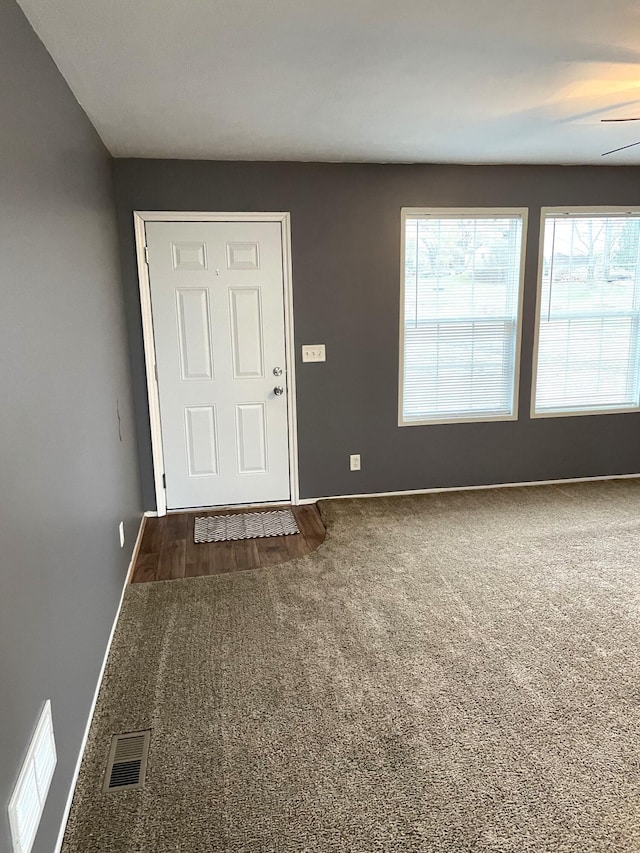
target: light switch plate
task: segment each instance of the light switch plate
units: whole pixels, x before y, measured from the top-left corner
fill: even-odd
[[[317,344],[315,345],[302,345],[302,362],[326,362],[326,346],[323,344]]]

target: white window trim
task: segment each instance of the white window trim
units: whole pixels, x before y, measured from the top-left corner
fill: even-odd
[[[521,349],[524,291],[525,262],[528,231],[528,208],[521,207],[495,208],[491,207],[473,208],[469,207],[457,208],[452,207],[440,208],[402,207],[401,213],[400,290],[399,343],[398,425],[400,427],[482,422],[486,423],[495,422],[514,421],[518,420]],[[406,219],[417,216],[450,217],[475,217],[498,218],[502,216],[520,216],[522,220],[522,233],[516,326],[516,337],[514,367],[514,383],[511,415],[475,416],[461,418],[429,419],[418,421],[404,421],[403,415],[404,354],[405,256],[405,241]]]
[[[544,256],[544,232],[546,217],[564,215],[576,217],[580,216],[584,217],[614,215],[640,215],[640,209],[626,206],[550,206],[541,208],[540,221],[536,305],[533,350],[530,413],[531,419],[540,419],[591,416],[592,415],[613,415],[640,411],[640,405],[633,407],[575,410],[561,410],[550,412],[536,412],[535,407],[536,402],[538,359]]]

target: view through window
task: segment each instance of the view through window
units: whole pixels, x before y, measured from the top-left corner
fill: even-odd
[[[537,357],[533,414],[537,416],[601,412],[638,409],[640,400],[640,291],[638,279],[640,252],[640,213],[617,213],[597,214],[575,212],[543,213],[543,257],[539,291]]]
[[[404,211],[403,326],[401,348],[400,425],[467,420],[497,420],[516,418],[517,387],[516,374],[518,359],[524,225],[526,210],[467,212],[425,211]]]

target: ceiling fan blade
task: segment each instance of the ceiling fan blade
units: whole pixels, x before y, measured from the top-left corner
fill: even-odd
[[[608,151],[603,153],[601,156],[606,156],[610,154],[614,153],[633,147],[640,145],[640,141],[639,141]]]
[[[601,119],[601,122],[606,123],[617,122],[640,121],[640,117],[633,117],[629,118],[615,118]]]

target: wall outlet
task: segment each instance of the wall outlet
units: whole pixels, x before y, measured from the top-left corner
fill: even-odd
[[[350,457],[350,471],[361,471],[361,459],[360,454],[351,454]]]
[[[125,541],[125,536],[124,523],[122,520],[119,525],[119,530],[120,548],[124,547]]]
[[[322,344],[318,344],[316,345],[302,345],[302,362],[326,362],[326,345]]]

